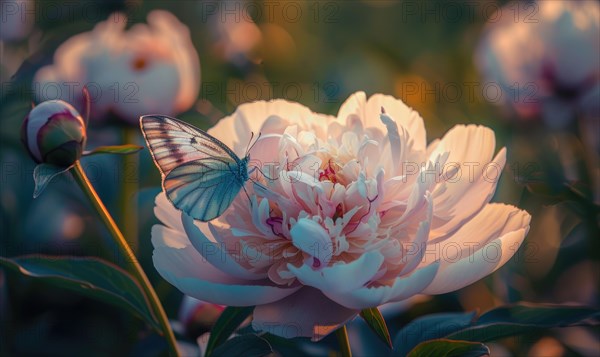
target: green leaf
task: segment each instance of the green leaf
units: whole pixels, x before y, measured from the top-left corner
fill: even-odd
[[[66,167],[58,166],[50,164],[43,163],[38,165],[34,168],[33,176],[35,184],[35,187],[33,195],[34,199],[38,197],[45,189],[51,180],[56,176],[70,169],[72,166]]]
[[[449,334],[445,337],[451,339],[483,342],[526,333],[534,329],[542,329],[573,326],[591,326],[600,324],[600,310],[596,308],[556,304],[534,304],[521,302],[521,303],[499,307],[484,313],[473,325]]]
[[[262,357],[273,353],[273,350],[270,344],[264,339],[254,334],[248,334],[246,335],[238,336],[228,340],[213,351],[212,356],[217,357],[241,356],[248,357]],[[208,349],[206,354],[208,357]]]
[[[488,355],[490,354],[488,347],[481,343],[466,341],[460,341],[444,339],[438,339],[420,343],[406,356],[408,357],[478,357]]]
[[[441,338],[457,340],[483,342],[495,340],[506,337],[524,334],[536,329],[552,328],[574,326],[592,326],[600,324],[600,309],[580,306],[553,304],[534,304],[522,302],[516,304],[499,307],[486,312],[477,319],[474,312],[468,313],[433,314],[415,320],[404,327],[394,339],[395,350],[393,356],[404,356],[420,342]]]
[[[441,338],[449,334],[463,329],[471,325],[477,312],[469,312],[467,313],[451,313],[431,314],[415,319],[405,326],[396,336],[394,340],[394,344],[395,348],[393,356],[405,356],[416,346],[420,343],[426,341]]]
[[[210,356],[214,349],[228,339],[231,335],[248,316],[250,316],[255,306],[251,306],[249,307],[227,307],[219,317],[211,331],[205,355],[206,357]]]
[[[363,309],[360,313],[360,315],[364,320],[372,331],[385,343],[391,348],[393,348],[393,346],[388,328],[384,319],[377,307],[373,307],[375,308]]]
[[[57,256],[29,255],[12,258],[0,257],[0,265],[16,271],[26,276],[38,279],[51,284],[60,286],[82,294],[126,309],[146,322],[158,332],[162,331],[156,318],[149,307],[148,302],[140,286],[129,274],[120,268],[108,262],[95,258],[62,257]]]
[[[123,145],[109,146],[101,146],[89,151],[84,152],[83,156],[88,156],[98,154],[118,154],[123,155],[132,154],[137,152],[143,149],[143,147],[138,145],[128,144]]]

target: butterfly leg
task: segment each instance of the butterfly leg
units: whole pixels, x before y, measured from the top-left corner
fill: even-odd
[[[252,201],[247,191],[243,185],[242,188],[244,191],[249,201],[251,207],[253,206]]]

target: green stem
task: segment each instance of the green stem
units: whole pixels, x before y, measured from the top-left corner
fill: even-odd
[[[124,234],[127,239],[130,246],[134,252],[139,252],[138,235],[138,216],[136,191],[138,191],[138,183],[139,179],[138,170],[138,155],[125,155],[122,158],[122,191],[120,197],[121,202],[122,224]],[[137,138],[136,134],[139,129],[135,130],[132,128],[126,128],[124,142],[130,144],[136,144]]]
[[[127,269],[139,282],[149,301],[152,309],[157,317],[162,328],[164,337],[166,338],[169,346],[169,354],[172,356],[179,356],[176,346],[176,340],[169,324],[167,316],[160,302],[156,293],[133,252],[108,211],[93,187],[82,167],[79,161],[77,161],[71,171],[77,182],[91,202],[117,244],[120,251],[126,257]]]
[[[344,357],[352,357],[352,355],[349,341],[346,327],[345,325],[335,331],[336,336],[339,342],[341,355]]]

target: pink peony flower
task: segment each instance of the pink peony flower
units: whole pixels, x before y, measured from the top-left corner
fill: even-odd
[[[497,103],[502,105],[510,104],[521,118],[528,119],[541,117],[548,125],[558,128],[565,126],[578,115],[592,118],[597,121],[600,116],[600,69],[598,65],[600,61],[600,5],[594,1],[538,1],[533,3],[511,2],[491,16],[491,20],[485,29],[475,58],[478,66],[486,80],[497,83],[503,90],[503,98]]]
[[[92,31],[76,35],[65,42],[56,50],[54,64],[42,68],[36,73],[33,84],[38,100],[61,99],[73,103],[82,103],[80,96],[83,86],[88,87],[92,101],[92,118],[102,118],[110,111],[129,123],[137,124],[141,114],[159,112],[173,115],[189,109],[197,99],[200,83],[200,67],[198,55],[191,41],[189,29],[168,11],[156,10],[148,14],[148,24],[136,24],[126,31],[127,19],[124,15],[116,13],[110,16],[106,21],[98,23]]]
[[[174,208],[163,193],[157,195],[155,213],[162,224],[153,226],[154,266],[164,278],[186,294],[211,303],[238,306],[255,306],[253,328],[288,338],[304,336],[318,340],[353,318],[362,309],[407,299],[417,294],[440,294],[457,290],[490,274],[512,257],[528,232],[530,217],[528,213],[510,205],[489,203],[506,160],[504,147],[495,155],[495,137],[493,131],[480,125],[456,126],[441,139],[427,145],[423,118],[396,98],[378,94],[368,99],[362,91],[351,96],[342,106],[337,117],[314,113],[302,105],[281,100],[244,104],[208,132],[230,146],[239,156],[243,154],[252,132],[263,134],[251,151],[251,163],[260,168],[252,176],[267,188],[246,184],[251,201],[242,192],[222,216],[208,223],[196,221]]]

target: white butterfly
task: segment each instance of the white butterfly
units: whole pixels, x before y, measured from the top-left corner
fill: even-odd
[[[168,198],[176,207],[195,219],[203,221],[209,221],[219,216],[227,209],[249,178],[248,163],[250,159],[248,154],[240,159],[232,150],[219,140],[202,130],[180,120],[162,115],[148,115],[140,117],[140,123],[142,131],[154,161],[161,173],[162,179],[162,186]]]

